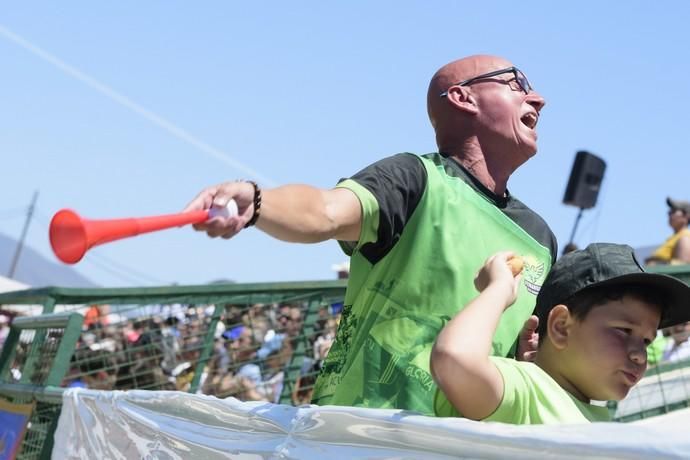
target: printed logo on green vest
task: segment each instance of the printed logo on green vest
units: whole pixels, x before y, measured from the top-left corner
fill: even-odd
[[[345,305],[342,310],[340,323],[337,329],[335,340],[328,354],[324,360],[321,371],[321,375],[340,372],[344,366],[347,359],[348,355],[358,323],[358,317],[352,313],[352,305]]]
[[[408,365],[405,370],[405,376],[406,376],[415,380],[425,389],[429,392],[431,392],[433,388],[434,383],[430,373],[416,366],[412,365]]]
[[[377,281],[371,289],[374,291],[387,298],[388,298],[398,280],[392,279],[387,282],[381,281]]]
[[[523,256],[524,262],[523,278],[526,289],[531,293],[535,295],[539,293],[545,277],[545,264],[535,257],[533,256]]]

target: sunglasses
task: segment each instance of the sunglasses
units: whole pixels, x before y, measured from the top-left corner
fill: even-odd
[[[486,79],[508,73],[512,73],[514,75],[514,79],[522,91],[527,95],[532,89],[532,88],[524,73],[515,66],[486,73],[454,84],[453,86],[467,86],[479,80]],[[450,88],[440,94],[440,97],[446,97]]]

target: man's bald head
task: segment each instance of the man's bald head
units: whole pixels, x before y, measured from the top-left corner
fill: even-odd
[[[430,81],[427,98],[428,114],[434,130],[439,151],[454,157],[466,166],[471,165],[476,174],[486,176],[484,182],[488,187],[493,180],[497,190],[502,191],[511,173],[535,154],[537,150],[537,135],[536,128],[541,110],[545,103],[540,94],[533,90],[523,73],[518,70],[506,59],[488,55],[475,55],[448,63],[436,72]],[[458,85],[465,80],[471,80],[466,84]],[[483,168],[485,172],[475,172]]]
[[[448,106],[439,95],[450,87],[461,81],[489,72],[503,68],[511,67],[513,65],[507,60],[500,57],[488,55],[474,55],[451,62],[443,66],[435,73],[430,82],[427,95],[427,108],[429,117],[432,124],[436,130],[440,128],[439,122],[445,117],[445,113]]]

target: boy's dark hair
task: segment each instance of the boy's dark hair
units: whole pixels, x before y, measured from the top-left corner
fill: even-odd
[[[611,286],[595,286],[591,288],[582,290],[577,292],[561,303],[567,307],[572,315],[581,322],[585,320],[590,311],[594,308],[605,304],[610,301],[621,300],[623,297],[628,296],[652,305],[658,306],[663,313],[668,302],[667,296],[663,290],[653,286],[636,284],[631,283]],[[550,310],[545,309],[539,312],[539,325],[537,331],[539,335],[539,345],[541,345],[547,336],[547,329],[548,317],[551,310],[556,305],[552,305]]]

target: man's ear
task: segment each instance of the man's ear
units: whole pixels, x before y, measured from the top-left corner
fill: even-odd
[[[567,346],[573,318],[567,306],[562,304],[559,304],[552,308],[548,316],[547,323],[547,340],[550,340],[554,347],[558,350],[565,349]]]
[[[449,89],[446,97],[452,105],[465,112],[472,114],[478,113],[478,109],[474,95],[470,92],[468,88],[460,86],[454,86]]]

